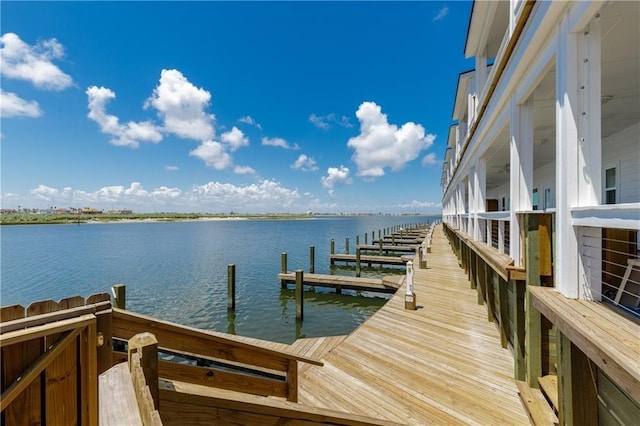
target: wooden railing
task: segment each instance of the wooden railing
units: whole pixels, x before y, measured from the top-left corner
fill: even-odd
[[[0,340],[2,371],[2,393],[0,397],[0,407],[5,424],[74,424],[97,425],[98,415],[97,318],[98,309],[108,307],[104,304],[84,306],[55,312],[61,305],[52,301],[30,305],[26,312],[30,316],[24,317],[25,310],[16,305],[2,310],[2,319],[13,318],[0,324]],[[38,315],[41,311],[54,311]]]
[[[114,308],[113,313],[113,335],[115,339],[128,340],[138,333],[149,332],[156,336],[160,350],[182,355],[186,358],[202,360],[211,366],[205,367],[160,360],[158,366],[160,377],[168,379],[260,395],[283,397],[290,401],[297,401],[297,380],[298,362],[304,362],[314,365],[323,365],[317,360],[249,344],[231,336],[197,329]],[[123,355],[115,353],[114,357],[119,361]]]

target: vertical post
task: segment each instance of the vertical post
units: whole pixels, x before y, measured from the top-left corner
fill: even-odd
[[[158,342],[156,338],[152,333],[145,332],[133,336],[128,342],[128,358],[130,369],[133,364],[132,359],[133,354],[137,353],[140,358],[140,366],[143,372],[146,384],[148,385],[155,409],[159,408],[158,364]]]
[[[366,246],[368,243],[368,233],[365,232],[364,235],[364,242]]]
[[[379,255],[382,255],[383,247],[383,240],[381,239],[377,240],[379,241]]]
[[[331,239],[330,244],[330,265],[334,265],[334,263],[335,263],[332,255],[335,253],[335,240],[333,239]]]
[[[413,277],[414,273],[413,266],[413,262],[408,261],[406,265],[406,283],[407,283],[406,287],[405,298],[405,309],[410,310],[416,310],[416,297],[415,293],[413,289]]]
[[[126,285],[122,284],[117,284],[112,287],[112,293],[114,297],[114,307],[124,310],[126,305]]]
[[[315,246],[311,245],[313,246],[310,246],[310,262],[309,273],[313,274],[314,272],[315,274]]]
[[[287,264],[287,253],[282,251],[281,256],[281,272],[282,274],[286,274],[288,269]],[[283,289],[287,287],[287,285],[285,280],[281,280],[281,288],[283,288]]]
[[[356,248],[360,243],[359,238],[359,234],[357,235],[356,236]]]
[[[361,265],[360,263],[361,251],[360,247],[356,247],[356,277],[360,277],[361,275]]]
[[[235,305],[236,281],[235,264],[228,264],[228,283],[227,287],[228,287],[227,310],[235,310]]]
[[[345,239],[345,250],[346,254],[349,254],[349,239],[347,236]]]
[[[303,290],[304,274],[302,269],[297,269],[295,275],[295,281],[296,279],[295,288],[296,312],[296,320],[303,320],[304,313],[303,302]]]
[[[532,299],[528,290],[525,295],[525,311],[526,315],[525,334],[525,339],[527,379],[530,386],[535,388],[539,387],[537,378],[542,375],[542,343],[541,316],[538,310],[534,308]],[[524,254],[525,258],[526,274],[526,286],[541,286],[540,269],[540,245],[539,218],[544,217],[538,214],[524,214],[525,244]]]

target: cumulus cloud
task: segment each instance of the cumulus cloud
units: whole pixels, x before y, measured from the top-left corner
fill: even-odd
[[[226,152],[224,146],[219,142],[211,140],[202,142],[202,144],[188,154],[197,157],[203,160],[207,166],[211,167],[217,170],[222,170],[232,166],[233,162],[231,156]]]
[[[338,125],[344,127],[349,128],[353,127],[348,117],[344,116],[338,117],[335,113],[331,113],[323,116],[319,116],[315,114],[311,114],[308,119],[312,123],[317,127],[326,130],[330,129],[332,125]]]
[[[297,190],[287,188],[273,180],[265,180],[249,185],[239,186],[228,183],[212,182],[194,186],[187,190],[164,186],[149,190],[145,189],[140,182],[132,182],[128,187],[120,185],[105,186],[94,191],[90,191],[68,187],[62,188],[53,188],[42,184],[31,190],[29,199],[20,199],[10,194],[3,194],[2,201],[8,201],[38,204],[40,208],[53,205],[60,206],[90,206],[100,209],[121,208],[128,207],[140,211],[150,211],[160,208],[170,211],[224,211],[261,212],[292,211],[297,200],[301,198]]]
[[[255,175],[256,171],[252,168],[248,166],[235,166],[234,168],[234,172],[235,174],[244,175]]]
[[[30,45],[21,40],[19,36],[14,33],[6,33],[0,37],[0,50],[1,74],[7,78],[28,81],[36,87],[42,89],[59,91],[70,87],[73,83],[72,78],[61,70],[51,61],[64,58],[64,47],[54,38],[40,41],[35,45]]]
[[[372,179],[383,176],[387,167],[395,172],[403,168],[405,164],[416,159],[421,151],[429,148],[435,139],[435,135],[429,134],[425,135],[425,129],[420,125],[409,121],[400,127],[388,123],[387,116],[383,114],[380,106],[373,102],[363,102],[355,113],[360,123],[360,135],[350,138],[347,145],[355,151],[352,157],[358,168],[358,175],[368,179]]]
[[[273,138],[263,137],[262,140],[262,145],[267,146],[279,147],[285,149],[292,149],[296,150],[300,148],[297,144],[291,145],[285,140],[285,139],[277,137]]]
[[[216,116],[205,111],[209,105],[211,98],[210,93],[202,88],[198,88],[188,81],[180,71],[173,69],[163,69],[158,86],[153,90],[153,94],[145,103],[145,108],[153,107],[157,110],[158,116],[162,119],[164,132],[172,133],[181,138],[193,139],[202,141],[214,138],[215,134],[213,124]]]
[[[117,117],[106,112],[106,105],[110,100],[115,99],[116,95],[112,90],[104,87],[91,86],[86,91],[88,98],[88,106],[89,110],[88,117],[98,123],[102,132],[114,137],[110,141],[113,145],[137,148],[140,142],[148,142],[157,143],[161,141],[163,137],[158,127],[150,121],[136,122],[131,121],[122,125]]]
[[[327,170],[327,175],[320,178],[324,188],[328,189],[330,194],[333,194],[334,188],[354,183],[350,175],[350,169],[342,165],[339,168],[335,167],[329,167]]]
[[[308,157],[306,154],[301,154],[295,162],[291,166],[292,169],[304,171],[317,171],[318,169],[316,162],[312,157]]]
[[[438,162],[435,153],[429,153],[422,159],[421,163],[423,166],[427,166],[437,164]]]
[[[258,128],[258,129],[262,130],[262,126],[258,123],[250,116],[247,115],[242,117],[237,120],[238,122],[246,124],[251,125]]]
[[[399,204],[397,207],[405,209],[428,208],[438,208],[442,206],[440,202],[420,201],[414,200],[410,203],[404,204]]]
[[[438,10],[435,16],[433,17],[432,22],[436,22],[442,20],[448,14],[449,10],[447,6],[443,6],[442,8]]]
[[[30,117],[34,118],[42,115],[42,111],[37,101],[28,101],[21,98],[14,93],[6,92],[0,88],[0,116],[4,118],[23,116],[24,117]]]
[[[249,145],[249,140],[244,134],[241,130],[234,126],[231,131],[226,132],[221,135],[221,139],[224,143],[228,144],[230,151],[234,151],[241,147]]]

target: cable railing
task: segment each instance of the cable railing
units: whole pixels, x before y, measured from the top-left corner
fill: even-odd
[[[611,230],[603,229],[602,236],[584,236],[582,244],[582,257],[586,264],[591,267],[586,268],[587,279],[590,285],[588,289],[594,297],[611,304],[632,315],[640,318],[640,254],[635,230]],[[607,233],[613,233],[614,237],[608,237]],[[628,239],[621,238],[625,233]]]

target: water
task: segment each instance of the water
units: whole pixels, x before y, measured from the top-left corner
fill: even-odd
[[[367,231],[370,244],[372,232],[393,226],[434,220],[423,216],[365,216],[351,217],[312,218],[301,220],[252,220],[185,222],[153,222],[107,224],[3,226],[0,231],[1,248],[0,306],[18,303],[25,306],[34,301],[108,292],[113,284],[124,283],[127,287],[127,309],[200,328],[289,343],[299,338],[348,334],[384,304],[388,296],[371,293],[358,294],[346,291],[341,296],[328,289],[305,291],[305,317],[303,323],[295,322],[294,290],[281,290],[277,275],[280,271],[280,253],[288,252],[288,270],[309,270],[309,246],[315,245],[315,272],[354,275],[353,269],[331,267],[328,258],[331,238],[336,240],[336,252],[344,252],[345,237],[349,237],[351,253],[355,251],[355,237],[358,233],[362,244]],[[227,266],[230,262],[236,264],[236,311],[227,313]],[[363,268],[363,276],[379,276],[389,273],[402,273],[402,269]]]

